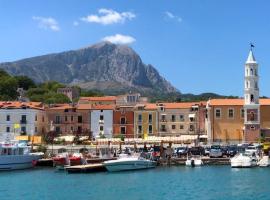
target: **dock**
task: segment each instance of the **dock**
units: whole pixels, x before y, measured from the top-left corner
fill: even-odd
[[[95,163],[97,164],[92,164],[80,165],[65,167],[65,170],[69,173],[84,173],[99,172],[103,172],[107,171],[105,167],[102,163]]]
[[[205,166],[206,165],[230,165],[230,158],[215,158],[203,157],[202,160]],[[171,160],[171,164],[174,165],[185,165],[186,159],[187,158],[172,158]]]

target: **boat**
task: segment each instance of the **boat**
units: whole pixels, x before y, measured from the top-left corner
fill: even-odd
[[[197,167],[198,166],[202,166],[203,165],[203,161],[202,161],[201,157],[190,157],[192,158],[187,157],[186,163],[185,161],[186,166]]]
[[[56,168],[60,170],[61,169],[63,169],[68,166],[74,166],[78,165],[85,164],[85,160],[83,158],[82,154],[78,153],[75,153],[71,155],[66,152],[58,154],[54,157],[53,158],[53,163]]]
[[[125,171],[132,170],[137,170],[144,169],[155,168],[157,163],[155,161],[139,156],[134,155],[120,154],[118,159],[116,160],[112,160],[103,162],[104,165],[109,172]]]
[[[270,165],[270,163],[269,156],[263,156],[258,162],[258,166],[261,167],[269,167]]]
[[[231,167],[234,168],[249,168],[257,166],[257,158],[255,157],[250,156],[243,153],[239,153],[241,154],[238,154],[231,159]]]
[[[31,168],[36,165],[37,161],[41,158],[43,157],[43,153],[30,153],[30,149],[32,148],[25,143],[20,143],[19,141],[15,140],[9,140],[11,141],[0,142],[0,170],[14,170]]]

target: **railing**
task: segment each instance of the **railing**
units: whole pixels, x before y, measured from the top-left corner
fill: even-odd
[[[20,123],[23,124],[27,124],[27,120],[20,120]]]

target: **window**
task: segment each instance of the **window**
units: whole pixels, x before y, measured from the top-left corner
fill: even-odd
[[[10,127],[6,127],[6,132],[9,133],[10,131]]]
[[[26,115],[22,115],[21,118],[21,124],[26,124]]]
[[[152,129],[152,125],[149,125],[148,129],[148,133],[151,134],[152,134],[153,130]]]
[[[65,117],[65,121],[67,122],[68,121],[68,117],[66,115]]]
[[[180,128],[181,130],[184,129],[184,125],[180,125]]]
[[[259,83],[255,82],[255,89],[258,89],[258,84]]]
[[[217,118],[221,118],[221,109],[216,109],[215,112],[215,117]]]
[[[78,116],[78,123],[82,123],[82,116]]]
[[[244,109],[241,109],[241,118],[244,118],[245,113]]]
[[[104,127],[102,126],[100,126],[100,131],[103,131],[104,129]]]
[[[80,126],[78,126],[77,132],[80,133],[82,133],[82,127]]]
[[[43,115],[42,118],[42,122],[46,121],[45,120]]]
[[[138,127],[138,133],[141,134],[142,132],[142,126],[140,124]]]
[[[122,135],[126,134],[126,127],[122,127],[121,126],[120,131]]]
[[[228,110],[228,118],[234,118],[234,109],[230,108]]]
[[[250,96],[250,102],[254,102],[254,95],[252,93]]]
[[[55,129],[56,133],[60,133],[61,132],[61,128],[58,126],[57,125]]]
[[[6,121],[10,121],[10,115],[7,115],[6,117]]]
[[[251,76],[253,76],[253,69],[251,67],[250,72]]]
[[[180,121],[184,121],[184,115],[180,115]]]
[[[26,134],[26,127],[24,126],[21,127],[21,132],[24,134]]]
[[[120,122],[121,124],[125,124],[126,122],[126,121],[125,117],[121,117]]]
[[[74,130],[72,125],[70,128],[71,132],[72,131]]]
[[[138,122],[142,122],[142,115],[140,113],[138,116]]]
[[[43,126],[42,128],[42,134],[46,133],[45,132],[45,128]]]
[[[102,115],[100,115],[100,121],[103,121],[104,120],[104,116]]]
[[[73,116],[71,116],[71,120],[73,123]]]
[[[39,132],[38,131],[38,128],[36,126],[35,128],[35,133]]]
[[[190,131],[194,131],[195,129],[194,130],[194,125],[191,124],[189,128]]]
[[[60,124],[60,120],[61,122],[60,117],[61,116],[56,116],[56,122],[54,123],[59,124]]]
[[[149,114],[148,117],[148,122],[151,123],[152,123],[152,114]]]
[[[172,115],[171,117],[171,121],[174,122],[175,122],[175,115]]]
[[[161,125],[161,131],[164,132],[166,131],[166,129],[165,125]]]
[[[161,121],[164,122],[166,121],[166,115],[161,115]]]
[[[172,125],[172,130],[175,130],[176,126],[174,125]]]

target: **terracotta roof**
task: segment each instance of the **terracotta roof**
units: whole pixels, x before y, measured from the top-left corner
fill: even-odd
[[[48,108],[48,110],[61,110],[70,109],[77,108],[69,104],[57,104],[53,106]]]
[[[157,105],[153,103],[147,103],[149,104],[145,104],[145,110],[153,110],[157,109]]]
[[[243,106],[244,104],[244,99],[211,99],[210,101],[210,105],[215,106]],[[270,105],[270,99],[260,99],[259,101],[261,105]]]
[[[92,107],[92,105],[90,104],[78,104],[77,107],[78,110],[90,110]]]
[[[92,110],[114,110],[115,109],[115,105],[109,104],[111,105],[92,105],[91,111]]]
[[[194,105],[198,104],[198,102],[194,103],[195,102],[181,102],[179,103],[161,103],[164,105],[165,109],[177,109],[190,108]]]
[[[0,104],[0,109],[19,109],[23,108],[36,109],[43,110],[44,108],[43,104],[40,102],[27,102],[11,101],[1,101]]]
[[[116,97],[114,96],[104,96],[102,97],[81,97],[80,100],[91,101],[116,101]]]

